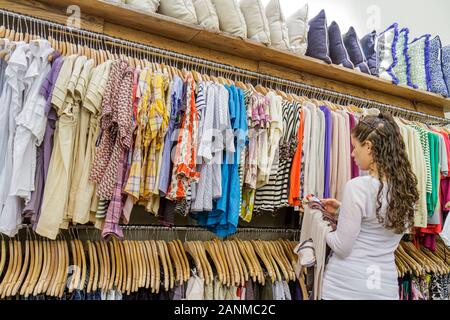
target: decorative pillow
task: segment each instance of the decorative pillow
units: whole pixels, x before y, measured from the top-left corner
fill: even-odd
[[[396,47],[396,53],[395,55],[397,59],[397,64],[394,66],[393,71],[398,80],[400,85],[407,85],[413,87],[415,87],[411,80],[410,69],[410,58],[408,54],[409,32],[409,28],[403,28],[399,33],[398,39]]]
[[[148,13],[154,13],[157,11],[160,4],[160,0],[125,0],[126,6],[134,9],[141,10]]]
[[[306,53],[307,56],[313,57],[324,61],[327,63],[332,63],[332,62],[329,56],[329,44],[327,23],[325,11],[321,10],[319,14],[315,17],[309,21],[308,42],[308,47]]]
[[[408,53],[410,57],[411,65],[411,81],[420,89],[427,91],[431,91],[431,84],[430,63],[429,65],[430,57],[430,39],[431,35],[427,34],[415,39],[409,44]]]
[[[362,73],[370,74],[370,70],[369,68],[358,37],[354,28],[350,27],[347,33],[343,36],[343,40],[349,56],[356,69],[359,69]]]
[[[450,46],[447,46],[442,48],[442,66],[444,78],[446,83],[449,94],[450,94]]]
[[[372,75],[378,76],[378,63],[377,40],[377,36],[376,31],[372,31],[372,32],[363,37],[360,41],[361,46],[363,50],[368,66]]]
[[[307,50],[308,44],[308,31],[309,27],[308,22],[308,13],[309,9],[307,3],[304,6],[287,19],[287,25],[290,45],[293,52],[300,55],[305,55]]]
[[[449,94],[444,78],[442,64],[442,58],[441,53],[442,47],[440,38],[441,37],[437,36],[430,41],[430,64],[431,86],[431,91],[435,93],[443,95],[446,98]]]
[[[193,0],[194,5],[199,25],[204,28],[210,31],[216,32],[220,31],[218,18],[216,10],[211,0]]]
[[[341,65],[348,68],[353,69],[354,66],[349,57],[338,25],[334,20],[328,28],[329,42],[329,47],[330,57],[333,63],[337,65]]]
[[[399,81],[393,70],[397,63],[396,48],[398,40],[399,35],[398,30],[398,24],[394,23],[378,36],[378,42],[379,69],[379,77],[386,80],[391,81],[395,84],[399,84]]]
[[[213,4],[215,5],[219,20],[220,30],[235,36],[243,38],[247,38],[247,28],[245,20],[243,15],[236,0],[212,0]]]
[[[288,30],[285,18],[281,9],[279,0],[271,0],[266,7],[265,12],[269,25],[270,34],[271,40],[271,47],[272,47],[284,50],[289,50],[290,48],[289,37]]]
[[[196,24],[198,23],[194,5],[193,4],[192,0],[160,0],[159,12],[164,15],[172,17],[183,21],[189,23]]]
[[[260,0],[241,0],[240,4],[240,8],[246,22],[247,28],[247,36],[248,38],[262,43],[268,45],[272,44],[271,43],[269,25],[266,17],[264,8]]]

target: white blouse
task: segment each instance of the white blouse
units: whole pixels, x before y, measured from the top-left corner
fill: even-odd
[[[322,296],[324,300],[366,300],[389,299],[398,300],[398,291],[397,272],[394,253],[400,242],[403,234],[396,234],[384,227],[378,220],[376,216],[376,199],[380,181],[370,176],[356,178],[348,182],[345,187],[342,204],[339,216],[337,230],[328,234],[326,238],[326,242],[333,252],[328,264],[325,269]],[[382,204],[382,213],[387,204],[386,197],[384,197]]]

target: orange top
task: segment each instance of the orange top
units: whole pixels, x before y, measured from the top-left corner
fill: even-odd
[[[298,142],[297,149],[294,156],[291,169],[290,178],[289,198],[288,201],[291,206],[301,206],[300,191],[300,182],[301,170],[302,152],[303,142],[304,120],[304,116],[303,112],[300,112],[300,123],[298,133]]]

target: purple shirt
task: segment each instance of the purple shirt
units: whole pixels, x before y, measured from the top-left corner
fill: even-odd
[[[34,227],[36,226],[40,215],[40,211],[46,179],[53,147],[53,137],[57,115],[55,111],[51,106],[51,100],[54,87],[64,61],[59,52],[55,51],[53,55],[54,60],[50,71],[46,77],[40,89],[40,94],[46,99],[45,112],[48,118],[43,143],[38,147],[35,180],[35,191],[32,193],[30,201],[23,210],[24,215],[31,216],[31,221]]]
[[[359,169],[353,157],[351,157],[351,177],[352,179],[358,177],[359,177]],[[356,122],[355,117],[351,114],[349,112],[350,130],[351,131],[355,128],[356,124]],[[351,150],[352,153],[354,148],[353,146],[350,142]]]
[[[162,160],[160,171],[159,184],[159,190],[162,195],[166,194],[168,190],[170,180],[172,163],[171,159],[172,147],[174,142],[173,135],[179,121],[178,116],[182,110],[183,94],[183,83],[182,79],[176,76],[173,81],[174,81],[171,96],[171,101],[172,105],[170,118],[167,133],[166,133],[163,151]]]
[[[330,152],[331,148],[332,130],[332,122],[331,113],[329,109],[325,106],[321,106],[320,109],[324,114],[325,118],[325,134],[324,157],[324,198],[330,198]]]

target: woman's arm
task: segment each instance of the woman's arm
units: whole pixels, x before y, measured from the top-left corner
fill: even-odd
[[[326,241],[328,245],[339,258],[346,258],[351,252],[355,241],[361,229],[361,222],[364,205],[363,201],[364,197],[355,186],[354,181],[349,181],[345,187],[342,204],[340,208],[338,222],[336,231],[329,233],[326,238]]]

